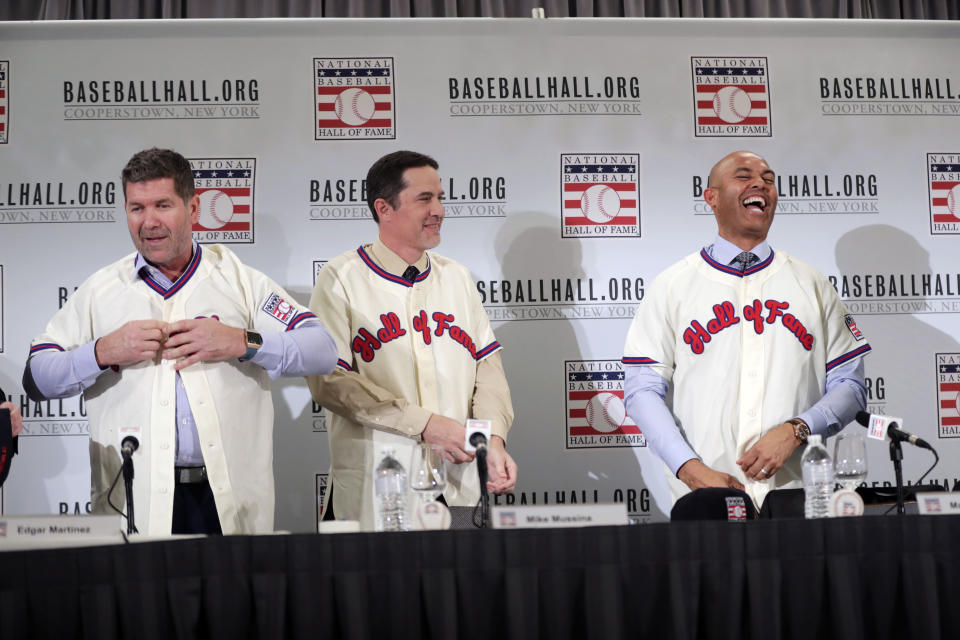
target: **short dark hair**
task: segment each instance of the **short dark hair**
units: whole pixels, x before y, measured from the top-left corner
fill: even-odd
[[[386,155],[377,160],[368,171],[366,180],[367,202],[375,221],[379,224],[379,218],[373,202],[381,198],[387,201],[395,209],[398,205],[398,198],[400,193],[407,185],[402,176],[407,169],[429,166],[436,170],[439,166],[436,160],[427,155],[412,151],[401,150]]]
[[[188,160],[175,151],[167,149],[151,148],[137,153],[130,159],[122,171],[122,185],[126,199],[126,187],[129,182],[137,183],[165,178],[172,178],[175,190],[186,205],[193,196],[195,189],[194,176]]]

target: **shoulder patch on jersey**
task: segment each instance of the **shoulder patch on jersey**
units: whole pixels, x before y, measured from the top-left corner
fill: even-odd
[[[276,293],[271,293],[264,304],[262,310],[285,325],[289,325],[297,314],[297,309],[287,302]]]
[[[848,329],[856,341],[860,341],[864,339],[862,332],[857,327],[855,320],[852,315],[848,314],[844,316],[844,321]]]

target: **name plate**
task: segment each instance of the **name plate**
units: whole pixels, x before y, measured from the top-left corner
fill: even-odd
[[[500,529],[531,528],[551,528],[597,526],[625,525],[629,523],[625,503],[612,503],[611,504],[534,506],[495,506],[491,508],[491,523],[493,528]]]
[[[941,515],[956,514],[960,513],[960,494],[949,492],[932,492],[928,493],[916,493],[916,502],[919,514],[924,515]]]
[[[22,549],[114,544],[122,542],[121,528],[122,524],[120,515],[48,516],[0,516],[0,550]]]

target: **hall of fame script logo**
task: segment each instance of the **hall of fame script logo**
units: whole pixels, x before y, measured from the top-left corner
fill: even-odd
[[[960,234],[960,153],[928,153],[927,158],[930,225],[932,235],[951,235]]]
[[[254,242],[254,192],[256,165],[256,158],[235,158],[222,157],[218,158],[189,158],[194,177],[196,194],[199,198],[199,218],[192,229],[197,242],[242,244]]]
[[[565,238],[596,237],[640,237],[639,200],[639,154],[600,153],[561,154],[561,236]]]
[[[938,394],[938,421],[940,438],[960,438],[960,353],[936,353],[936,370]]]
[[[624,404],[624,365],[618,360],[573,360],[564,362],[566,391],[566,449],[626,447],[646,447],[646,442],[643,433],[632,419],[627,416]]]
[[[695,123],[695,137],[771,137],[772,133],[768,66],[766,57],[691,57]]]
[[[7,144],[9,132],[9,73],[10,65],[9,61],[0,60],[0,144]]]
[[[313,58],[315,122],[315,140],[346,140],[395,139],[394,62],[393,57],[378,57],[370,58],[353,57],[349,58]]]

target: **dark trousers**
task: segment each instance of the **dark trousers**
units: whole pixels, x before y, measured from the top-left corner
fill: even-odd
[[[220,535],[222,532],[213,494],[208,482],[204,481],[194,483],[184,483],[176,482],[175,489],[172,529],[172,534],[197,534]]]

